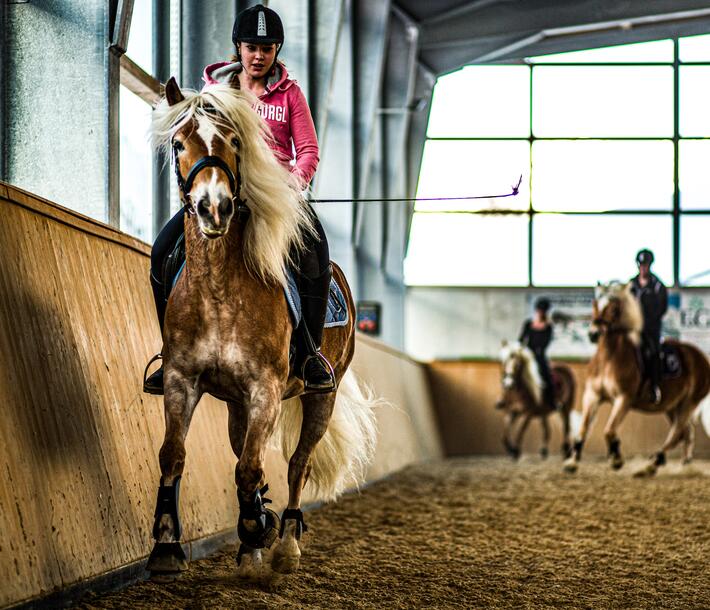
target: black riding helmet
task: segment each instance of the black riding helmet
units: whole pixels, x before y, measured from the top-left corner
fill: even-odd
[[[638,265],[645,264],[651,265],[654,261],[654,256],[653,252],[648,249],[642,249],[637,253],[636,257],[636,261]]]
[[[544,297],[540,297],[535,301],[534,306],[535,310],[539,310],[545,313],[549,311],[551,305],[549,299]]]
[[[277,52],[284,43],[284,29],[281,19],[275,11],[261,4],[257,4],[240,12],[235,21],[232,34],[232,40],[236,47],[239,42],[262,44],[269,44],[274,43],[278,45]]]

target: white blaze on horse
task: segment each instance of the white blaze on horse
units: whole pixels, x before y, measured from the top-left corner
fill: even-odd
[[[532,418],[539,417],[542,425],[543,434],[542,457],[546,458],[549,453],[550,430],[548,416],[558,410],[563,425],[562,455],[568,457],[571,447],[571,439],[570,416],[574,403],[576,384],[571,369],[565,365],[556,363],[551,366],[552,379],[555,384],[556,405],[546,404],[544,400],[544,385],[533,351],[517,342],[510,343],[503,341],[500,357],[502,368],[501,384],[502,388],[502,395],[495,407],[505,412],[505,423],[503,443],[508,453],[515,459],[519,457],[523,436]],[[519,417],[521,420],[513,440],[511,438],[512,428]]]
[[[300,508],[303,485],[309,481],[322,498],[331,498],[362,479],[375,447],[374,399],[364,394],[348,369],[354,353],[354,303],[342,271],[334,264],[334,277],[344,297],[348,318],[342,325],[325,329],[322,350],[333,366],[339,390],[331,393],[303,395],[303,382],[293,375],[290,346],[294,325],[284,293],[291,254],[302,246],[302,235],[313,228],[297,184],[268,148],[266,126],[254,110],[252,96],[223,85],[211,85],[199,93],[181,91],[173,78],[166,84],[166,96],[153,113],[155,143],[173,151],[177,175],[189,213],[185,215],[186,263],[168,301],[164,334],[165,436],[159,456],[161,475],[153,534],[156,541],[147,566],[153,576],[169,579],[188,567],[180,546],[181,527],[178,512],[179,485],[186,458],[185,440],[194,410],[205,392],[227,402],[229,436],[237,461],[235,476],[240,513],[237,528],[242,544],[238,558],[240,573],[247,575],[262,563],[262,551],[278,541],[272,556],[272,569],[286,573],[297,569],[300,556],[299,539],[305,526]],[[289,504],[281,517],[265,506],[264,458],[273,433],[279,432],[288,466]],[[299,401],[281,402],[300,395]]]
[[[617,431],[627,413],[632,409],[650,413],[665,413],[672,424],[667,437],[660,449],[636,475],[647,476],[655,474],[658,468],[666,463],[666,452],[684,441],[683,461],[688,462],[692,457],[694,434],[693,414],[710,390],[710,366],[705,355],[694,346],[684,342],[665,340],[666,344],[674,350],[680,364],[680,370],[673,376],[664,376],[660,384],[662,399],[658,405],[650,402],[648,382],[644,378],[639,354],[643,317],[639,303],[630,291],[630,285],[613,283],[597,287],[593,308],[593,317],[590,333],[592,339],[598,339],[597,350],[589,364],[583,399],[583,421],[571,455],[564,465],[568,472],[576,471],[591,423],[600,405],[605,402],[611,403],[612,409],[604,431],[611,465],[615,470],[624,466]]]

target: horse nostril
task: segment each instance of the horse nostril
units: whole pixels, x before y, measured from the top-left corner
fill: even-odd
[[[225,198],[220,201],[219,210],[220,214],[224,217],[229,217],[233,214],[234,210],[234,206],[233,202],[231,198]]]
[[[196,209],[198,213],[199,214],[205,216],[208,212],[207,199],[203,197],[197,203]]]

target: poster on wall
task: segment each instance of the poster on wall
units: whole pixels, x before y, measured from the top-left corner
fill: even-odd
[[[676,331],[680,340],[689,342],[697,346],[706,353],[710,355],[710,292],[702,291],[686,291],[679,295],[678,303],[674,311],[669,300],[669,310],[664,321],[664,334],[672,337]]]
[[[551,357],[589,358],[594,352],[596,347],[589,341],[588,334],[591,317],[593,290],[581,290],[562,293],[528,293],[527,298],[528,309],[532,315],[535,301],[542,296],[550,300],[551,306],[549,314],[553,324],[553,341],[550,345],[548,352]]]

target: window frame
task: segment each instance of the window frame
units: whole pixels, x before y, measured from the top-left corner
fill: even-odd
[[[533,283],[534,253],[534,223],[537,216],[551,214],[582,215],[603,215],[672,216],[672,260],[673,279],[672,288],[681,288],[689,290],[710,288],[710,273],[706,284],[686,286],[680,282],[680,230],[681,218],[710,214],[710,208],[702,208],[681,210],[679,183],[679,150],[681,141],[702,140],[710,140],[710,136],[680,136],[680,66],[710,66],[710,59],[703,61],[680,61],[679,39],[685,37],[671,37],[673,44],[673,62],[542,62],[538,64],[531,61],[525,62],[529,69],[530,86],[529,113],[530,134],[528,138],[520,137],[431,137],[427,135],[426,140],[447,141],[461,140],[476,141],[528,141],[530,148],[529,189],[529,198],[527,210],[520,211],[510,210],[507,214],[528,215],[528,282],[526,286],[505,287],[514,290],[537,288],[552,289],[588,288],[589,285],[570,286],[566,285],[541,285]],[[544,67],[560,66],[581,68],[593,66],[612,67],[620,67],[673,66],[673,134],[669,137],[535,137],[533,130],[533,99],[534,73],[537,66]],[[534,141],[558,141],[571,139],[575,140],[632,141],[664,140],[673,142],[674,157],[672,206],[670,210],[648,209],[618,209],[606,211],[563,211],[550,212],[536,211],[533,205],[532,172],[533,159],[532,150]],[[491,214],[491,210],[445,212],[455,214]],[[467,287],[496,288],[499,286],[483,284],[472,284]],[[412,284],[411,287],[445,287],[437,285]],[[415,214],[428,212],[414,210]]]

